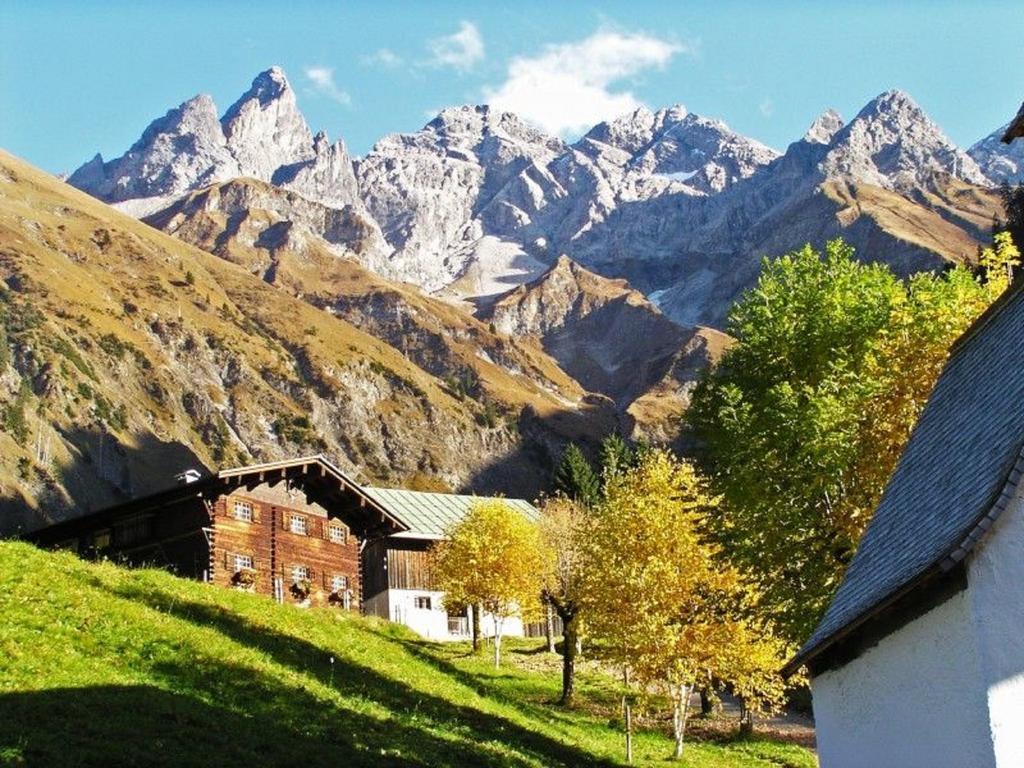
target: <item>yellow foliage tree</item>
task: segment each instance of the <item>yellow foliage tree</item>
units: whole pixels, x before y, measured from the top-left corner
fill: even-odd
[[[563,496],[558,496],[545,501],[542,507],[539,526],[544,564],[542,575],[542,596],[552,607],[562,621],[563,629],[563,671],[561,703],[567,705],[572,703],[575,686],[575,663],[579,638],[581,602],[588,530],[588,514],[581,504]]]
[[[444,603],[448,606],[472,606],[490,615],[494,623],[494,651],[495,667],[500,666],[501,644],[505,623],[510,616],[518,615],[527,618],[535,614],[539,606],[540,580],[543,566],[538,526],[499,498],[476,502],[466,517],[447,532],[447,539],[434,547],[432,562],[432,577],[436,587],[445,593]]]
[[[753,709],[770,708],[779,703],[784,688],[778,673],[788,648],[750,616],[755,595],[737,571],[719,558],[718,550],[701,535],[708,513],[718,501],[707,493],[704,482],[691,465],[663,450],[649,451],[636,467],[608,479],[604,501],[597,507],[589,534],[584,597],[589,635],[599,653],[628,670],[643,692],[654,686],[662,687],[672,699],[676,758],[682,755],[689,700],[695,688],[717,682],[733,684]]]

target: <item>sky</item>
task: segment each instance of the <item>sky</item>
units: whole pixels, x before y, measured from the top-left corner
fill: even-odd
[[[817,115],[833,106],[848,120],[870,99],[891,87],[906,90],[955,141],[965,147],[1009,121],[1024,97],[1024,5],[1020,2],[684,2],[453,2],[331,2],[182,0],[172,3],[9,0],[0,4],[0,146],[51,172],[70,171],[100,151],[107,160],[125,152],[151,121],[199,92],[212,95],[222,113],[247,89],[254,75],[275,64],[285,68],[310,127],[344,139],[353,154],[363,155],[386,133],[416,131],[444,106],[480,102],[515,111],[539,127],[572,140],[594,123],[645,105],[655,108],[682,103],[692,112],[725,120],[732,128],[781,150],[799,138]]]

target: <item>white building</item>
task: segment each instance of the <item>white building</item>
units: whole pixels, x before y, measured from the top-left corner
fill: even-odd
[[[819,755],[822,768],[1005,768],[1024,766],[1024,482],[1024,288],[1019,281],[957,342],[830,608],[813,635],[787,667],[787,672],[806,664],[811,673]]]
[[[378,488],[363,488],[365,492],[408,529],[402,532],[368,544],[363,553],[363,611],[407,626],[426,638],[438,640],[467,639],[470,635],[470,617],[464,612],[449,612],[444,604],[444,594],[436,590],[430,582],[427,566],[428,550],[435,543],[445,538],[445,531],[463,519],[482,497]],[[502,500],[531,519],[537,519],[539,513],[529,502],[519,499]],[[515,617],[505,620],[503,631],[504,636],[523,636],[523,623]],[[481,622],[481,632],[485,637],[494,635],[494,620],[485,613]]]

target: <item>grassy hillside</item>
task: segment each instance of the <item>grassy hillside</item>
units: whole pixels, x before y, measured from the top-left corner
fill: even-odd
[[[615,703],[604,678],[591,671],[582,677],[582,691],[593,711],[566,711],[551,705],[559,680],[552,670],[537,672],[533,654],[511,652],[511,665],[495,673],[484,658],[466,656],[465,647],[430,644],[393,625],[322,610],[305,611],[257,597],[186,581],[158,571],[129,571],[110,564],[87,564],[68,554],[45,553],[21,543],[0,543],[0,765],[89,766],[93,765],[514,766],[618,765],[622,736],[609,722]],[[690,745],[684,766],[814,766],[814,757],[802,748],[759,741]],[[637,736],[638,765],[661,764],[671,747],[666,735],[650,732]]]

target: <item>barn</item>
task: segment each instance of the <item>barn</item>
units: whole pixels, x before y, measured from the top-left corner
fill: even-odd
[[[822,768],[873,766],[976,768],[1024,766],[1024,482],[1024,285],[1018,280],[974,325],[954,347],[834,599],[814,633],[786,668],[787,673],[806,665],[811,677],[819,754]]]

